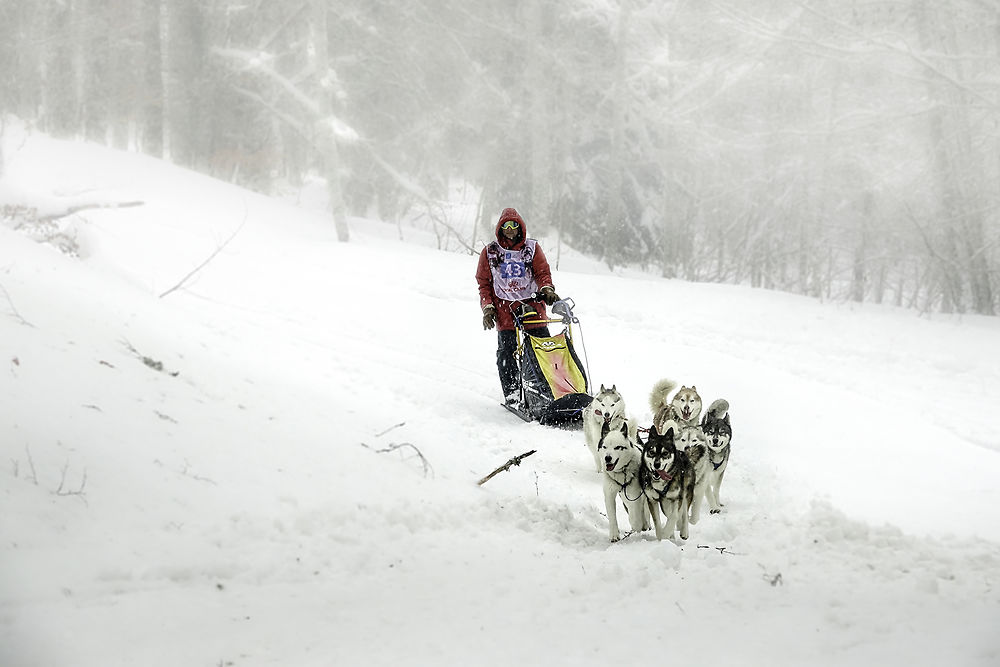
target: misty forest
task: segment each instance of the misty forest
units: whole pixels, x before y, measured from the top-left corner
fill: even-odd
[[[545,236],[614,267],[639,267],[669,278],[744,284],[829,299],[893,304],[923,312],[998,314],[1000,310],[1000,3],[995,0],[512,0],[488,3],[440,0],[0,0],[0,123],[14,118],[54,137],[141,152],[268,194],[280,195],[314,182],[328,194],[331,225],[340,241],[350,242],[352,215],[433,229],[442,248],[477,253],[503,206],[518,208],[533,236]]]

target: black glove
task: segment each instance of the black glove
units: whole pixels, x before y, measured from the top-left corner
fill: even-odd
[[[493,329],[495,325],[495,306],[489,305],[483,309],[483,316],[482,321],[484,330]]]
[[[541,298],[546,304],[550,306],[557,301],[561,299],[560,298],[553,288],[548,286],[541,289]]]

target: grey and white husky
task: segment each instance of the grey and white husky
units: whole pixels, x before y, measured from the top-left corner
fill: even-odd
[[[653,423],[662,434],[668,421],[673,420],[680,427],[697,426],[702,407],[702,400],[695,386],[683,386],[671,397],[671,393],[677,388],[677,383],[670,379],[664,378],[657,382],[651,390],[649,398],[649,404],[654,416]]]
[[[701,426],[681,427],[680,433],[675,442],[676,446],[685,453],[691,465],[694,477],[694,491],[693,500],[690,507],[690,524],[698,523],[703,502],[706,496],[711,466],[709,459],[708,439]]]
[[[608,423],[603,424],[597,448],[604,464],[603,489],[607,516],[609,523],[609,537],[612,542],[619,541],[620,535],[617,518],[617,498],[621,498],[626,510],[632,531],[647,530],[651,527],[642,488],[639,479],[641,452],[629,437],[628,423],[621,421],[619,429],[612,429]]]
[[[707,438],[708,460],[707,481],[705,492],[710,508],[710,513],[715,514],[721,512],[722,503],[720,497],[720,489],[730,456],[732,435],[732,429],[729,414],[729,403],[724,399],[716,399],[710,406],[703,418],[701,428]]]
[[[629,437],[634,441],[638,423],[626,416],[624,399],[614,384],[609,390],[602,384],[599,391],[591,402],[584,410],[582,414],[584,438],[594,458],[596,471],[601,472],[605,470],[603,455],[598,453],[598,444],[601,438],[602,430],[605,425],[616,431],[620,428],[622,421],[628,422],[629,428]]]
[[[655,423],[650,429],[642,450],[642,460],[640,468],[640,483],[647,502],[657,539],[672,538],[676,528],[682,539],[687,539],[689,522],[688,509],[693,502],[694,490],[694,471],[685,453],[675,447],[674,437],[678,430],[677,423],[671,420],[666,423],[664,432],[660,434]],[[661,510],[664,516],[664,524],[660,524],[659,517]]]

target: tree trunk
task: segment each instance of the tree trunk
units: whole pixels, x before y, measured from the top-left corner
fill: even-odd
[[[171,17],[170,6],[171,0],[160,0],[158,9],[159,15],[159,42],[161,101],[160,111],[161,115],[160,124],[160,150],[162,158],[168,161],[172,160],[171,133],[172,83],[172,62],[170,45],[173,36],[170,23]]]
[[[612,108],[608,172],[607,202],[608,200],[606,227],[604,234],[605,261],[609,268],[614,268],[620,261],[625,212],[623,197],[624,173],[625,114],[628,103],[627,74],[627,50],[630,16],[630,0],[621,0],[615,43],[616,59],[614,81],[615,90],[609,101]]]
[[[866,190],[861,197],[861,201],[856,214],[857,218],[857,224],[854,233],[854,249],[851,294],[851,300],[860,303],[864,301],[868,276],[868,263],[870,218],[874,213],[874,195],[870,190]]]
[[[526,52],[530,55],[532,112],[531,117],[531,180],[530,184],[532,197],[530,213],[534,222],[532,229],[539,234],[545,234],[551,227],[550,180],[550,168],[551,138],[548,127],[550,115],[549,104],[551,85],[546,82],[548,68],[547,49],[552,13],[551,4],[544,2],[533,2],[533,14],[530,24],[532,42]]]
[[[326,178],[329,206],[333,219],[338,242],[348,242],[350,237],[346,216],[346,210],[339,171],[341,163],[333,122],[331,81],[328,51],[328,12],[327,3],[323,0],[312,0],[312,38],[314,75],[316,79],[316,88],[315,97],[318,109],[317,136],[323,171]]]
[[[933,227],[938,233],[936,237],[929,234],[928,244],[933,244],[942,284],[942,310],[964,312],[969,305],[975,313],[995,315],[991,273],[986,257],[986,240],[983,215],[985,185],[982,172],[987,166],[973,150],[973,136],[969,113],[970,102],[967,90],[954,85],[950,79],[961,81],[967,79],[962,58],[953,58],[944,66],[951,69],[944,82],[940,72],[928,71],[927,84],[930,98],[942,98],[942,104],[929,115],[934,174],[940,198],[940,204]],[[921,45],[925,52],[957,55],[957,42],[950,12],[933,11],[940,8],[922,0],[918,5],[918,29]]]

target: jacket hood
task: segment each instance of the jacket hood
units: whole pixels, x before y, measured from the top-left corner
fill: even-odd
[[[523,246],[527,235],[526,227],[523,219],[517,211],[513,208],[509,207],[504,209],[501,213],[495,228],[495,233],[498,243],[503,247],[509,249],[518,249]],[[509,220],[513,220],[519,223],[520,227],[520,232],[511,242],[501,233],[501,226]]]

